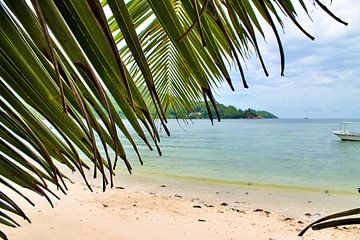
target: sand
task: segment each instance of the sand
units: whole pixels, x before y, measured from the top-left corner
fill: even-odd
[[[310,230],[303,238],[297,237],[298,233],[309,223],[333,211],[344,210],[357,204],[357,196],[341,196],[322,193],[305,193],[280,190],[270,190],[256,189],[251,187],[227,186],[193,183],[149,176],[122,176],[117,178],[116,187],[103,192],[96,181],[93,194],[85,186],[76,176],[71,176],[75,183],[68,185],[69,189],[67,197],[61,194],[61,201],[53,199],[55,207],[51,208],[43,198],[35,197],[36,207],[31,207],[20,200],[20,204],[32,220],[31,225],[17,218],[22,226],[15,229],[6,227],[2,229],[8,234],[9,239],[40,240],[67,240],[71,239],[84,240],[107,240],[111,239],[122,240],[132,240],[145,239],[149,240],[188,239],[206,240],[255,239],[267,240],[316,239],[360,239],[360,227],[350,227],[317,231]]]

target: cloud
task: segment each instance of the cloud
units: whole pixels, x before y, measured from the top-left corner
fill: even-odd
[[[265,29],[268,36],[265,42],[260,43],[263,55],[270,74],[269,78],[265,78],[257,59],[252,59],[247,64],[246,75],[250,86],[249,90],[243,90],[239,74],[236,70],[231,72],[237,91],[233,94],[225,86],[218,91],[218,100],[226,104],[231,104],[241,108],[249,107],[269,110],[283,117],[360,117],[360,109],[358,105],[360,98],[360,16],[360,0],[335,0],[329,7],[335,14],[349,23],[348,28],[337,22],[317,7],[309,6],[313,21],[312,23],[303,11],[299,16],[299,20],[310,33],[317,38],[314,42],[307,38],[293,25],[286,20],[285,33],[282,37],[286,56],[286,66],[285,77],[280,77],[280,59],[276,42],[270,29]]]

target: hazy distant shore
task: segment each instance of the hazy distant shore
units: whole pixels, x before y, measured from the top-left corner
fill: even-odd
[[[95,181],[94,193],[90,193],[76,174],[70,177],[75,180],[75,184],[69,184],[69,196],[61,196],[61,201],[54,200],[55,208],[51,209],[44,199],[35,198],[37,204],[34,208],[20,201],[33,222],[31,225],[21,221],[22,227],[15,229],[5,229],[11,239],[50,239],[54,240],[61,239],[127,239],[266,239],[299,239],[296,234],[307,224],[326,214],[356,206],[358,196],[293,191],[257,189],[250,187],[229,186],[206,184],[194,184],[183,180],[136,174],[132,176],[122,175],[116,176],[116,187],[103,193],[100,186],[97,186],[100,181]],[[310,231],[304,239],[355,239],[359,231],[357,227],[334,229],[318,232]]]

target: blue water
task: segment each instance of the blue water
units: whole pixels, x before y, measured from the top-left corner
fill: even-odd
[[[169,127],[171,134],[170,138],[161,133],[161,148],[164,156],[159,157],[156,152],[150,152],[143,143],[137,140],[144,162],[144,166],[140,166],[136,161],[136,156],[128,144],[126,147],[128,155],[132,161],[135,173],[140,170],[145,172],[183,177],[190,177],[198,179],[207,179],[243,183],[288,186],[323,190],[327,189],[354,192],[360,185],[360,142],[343,142],[331,134],[331,130],[338,128],[340,120],[287,120],[278,119],[274,120],[224,120],[212,126],[208,120],[196,120],[187,124],[181,123],[180,125],[174,120],[170,120]],[[120,165],[118,171],[125,168]]]

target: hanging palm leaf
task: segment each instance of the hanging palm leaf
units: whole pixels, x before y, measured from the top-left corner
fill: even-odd
[[[344,218],[346,217],[354,215],[360,214],[360,208],[355,208],[357,209],[353,209],[333,214],[329,215],[318,220],[312,223],[301,231],[298,236],[303,236],[307,230],[311,228],[314,230],[319,230],[327,228],[340,226],[345,225],[347,225],[360,224],[360,218]],[[337,220],[332,220],[335,219]]]
[[[132,168],[123,146],[124,142],[129,142],[143,163],[133,137],[140,137],[151,151],[154,145],[161,152],[158,144],[160,137],[154,121],[159,120],[166,131],[167,113],[171,110],[176,113],[191,110],[202,98],[206,103],[212,121],[208,98],[216,110],[213,90],[225,81],[234,90],[227,63],[235,61],[241,74],[244,87],[248,87],[242,67],[253,51],[258,57],[265,74],[268,75],[258,44],[258,36],[266,37],[265,26],[269,24],[278,42],[281,60],[281,74],[283,74],[285,62],[283,48],[278,32],[287,16],[303,32],[313,40],[297,21],[294,1],[263,0],[128,0],[110,0],[106,1],[86,0],[59,0],[55,1],[41,0],[0,0],[0,183],[2,187],[0,193],[0,224],[15,227],[20,225],[9,215],[17,215],[30,222],[29,218],[6,193],[11,191],[33,204],[21,191],[26,188],[44,197],[51,203],[51,196],[57,197],[48,187],[54,185],[65,194],[67,177],[59,170],[62,164],[73,171],[78,170],[91,190],[85,176],[85,170],[93,165],[94,177],[100,174],[104,191],[108,184],[113,185],[114,170],[119,157],[123,160],[126,169],[131,172]],[[329,11],[324,4],[316,0],[317,4],[338,21],[344,23]],[[127,128],[119,114],[119,108],[129,122]],[[303,1],[299,0],[302,10],[309,11]],[[128,128],[132,128],[136,132],[132,136]],[[7,238],[0,230],[0,238]]]

